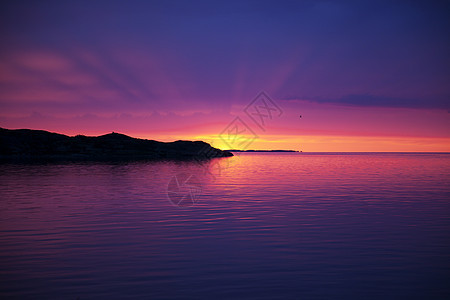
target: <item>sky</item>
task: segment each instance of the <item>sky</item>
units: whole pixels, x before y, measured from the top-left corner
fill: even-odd
[[[223,149],[289,149],[305,151],[425,151],[450,152],[450,1],[145,1],[19,1],[1,1],[0,9],[0,127],[12,129],[21,128],[41,129],[72,135],[99,135],[114,131],[137,137],[166,141],[180,140],[203,140]]]

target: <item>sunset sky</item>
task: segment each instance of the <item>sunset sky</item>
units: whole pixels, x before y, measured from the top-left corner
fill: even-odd
[[[98,135],[114,131],[138,137],[167,141],[182,139],[207,141],[219,148],[229,148],[220,137],[237,116],[255,136],[248,149],[290,149],[308,151],[450,151],[450,4],[440,1],[103,1],[1,1],[0,9],[0,127],[11,129],[20,128],[42,129],[72,135]],[[281,111],[266,118],[264,128],[259,127],[244,110],[264,90]]]

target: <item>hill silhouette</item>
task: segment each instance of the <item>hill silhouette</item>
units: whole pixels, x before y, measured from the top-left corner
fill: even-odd
[[[78,158],[99,159],[136,159],[140,158],[151,159],[205,159],[217,157],[224,157],[233,156],[232,153],[215,148],[208,144],[202,141],[188,141],[162,142],[151,140],[135,138],[122,134],[116,133],[112,133],[99,136],[90,136],[78,135],[73,137],[65,135],[42,130],[20,129],[13,130],[0,128],[0,157],[7,158],[19,157],[36,158],[67,158],[74,159]]]

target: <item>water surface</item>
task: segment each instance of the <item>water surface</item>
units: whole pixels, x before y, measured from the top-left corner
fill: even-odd
[[[5,299],[251,299],[445,299],[450,297],[450,199],[450,154],[405,154],[391,153],[373,154],[239,153],[236,157],[215,159],[207,162],[116,162],[2,163],[0,169],[0,298]],[[173,178],[190,178],[192,183],[179,188],[177,197],[189,192],[193,202],[179,206],[173,200]]]

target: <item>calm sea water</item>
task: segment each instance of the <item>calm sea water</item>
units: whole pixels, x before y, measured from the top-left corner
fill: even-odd
[[[120,163],[94,162],[15,164],[0,164],[0,299],[281,299],[450,299],[450,154],[369,154],[243,153],[236,157],[216,159],[208,162],[124,162]]]

